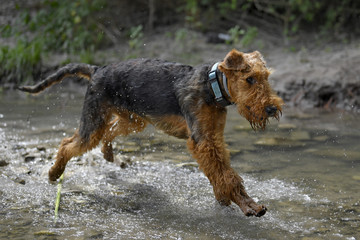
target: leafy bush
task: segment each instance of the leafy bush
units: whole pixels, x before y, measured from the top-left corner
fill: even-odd
[[[238,45],[238,44],[242,47],[246,47],[250,45],[253,43],[258,33],[258,31],[256,27],[250,27],[246,30],[242,29],[237,25],[228,30],[229,38],[226,42],[227,44]]]
[[[43,0],[43,6],[34,17],[31,17],[29,12],[25,12],[23,20],[27,28],[34,32],[36,38],[40,37],[45,39],[44,44],[45,50],[54,50],[72,53],[88,49],[92,46],[98,45],[101,41],[103,36],[97,27],[96,21],[89,16],[104,5],[104,1],[100,0]]]
[[[20,79],[33,80],[33,74],[38,72],[40,67],[41,56],[43,47],[43,43],[41,39],[38,39],[30,43],[22,40],[18,40],[13,48],[6,46],[0,47],[0,78],[8,82],[14,79]]]
[[[284,36],[289,36],[298,33],[300,28],[310,27],[314,30],[332,34],[351,29],[352,32],[360,33],[360,28],[356,28],[360,18],[360,1],[352,0],[335,1],[331,0],[279,0],[275,1],[269,0],[226,0],[222,1],[212,0],[185,0],[183,7],[178,8],[184,12],[186,21],[193,27],[202,29],[208,27],[214,28],[214,23],[221,27],[220,22],[226,22],[231,26],[237,25],[246,18],[247,15],[258,18],[260,20],[273,22],[276,26],[279,22],[282,26]]]
[[[0,52],[0,77],[7,81],[12,80],[15,82],[32,80],[33,75],[35,70],[38,69],[45,54],[49,52],[63,52],[75,55],[79,55],[82,59],[90,61],[93,59],[88,53],[100,44],[103,38],[102,32],[98,30],[97,23],[90,16],[97,10],[103,7],[105,0],[43,0],[40,5],[41,7],[35,14],[31,14],[28,10],[17,7],[17,9],[20,13],[19,21],[13,26],[7,25],[0,29],[3,37],[11,37],[17,40],[15,46],[9,46],[1,47]]]
[[[143,35],[144,37],[143,30],[143,26],[141,25],[137,25],[139,26],[133,27],[131,28],[129,34],[129,40],[128,42],[130,49],[136,50],[140,48],[143,44]]]

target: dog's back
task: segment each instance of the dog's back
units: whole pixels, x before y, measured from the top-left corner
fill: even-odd
[[[181,89],[181,85],[185,84],[193,76],[194,69],[190,66],[154,59],[134,59],[123,62],[108,65],[98,69],[93,76],[91,81],[89,87],[98,94],[102,94],[104,99],[108,100],[110,104],[120,108],[127,109],[142,116],[148,115],[155,116],[159,116],[171,114],[181,115],[181,107],[179,104],[179,92]]]

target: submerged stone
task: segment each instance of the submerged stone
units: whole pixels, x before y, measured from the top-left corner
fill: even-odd
[[[323,136],[317,136],[312,139],[319,142],[323,142],[329,139],[329,137],[325,135],[321,135]]]
[[[17,183],[24,185],[26,184],[26,181],[23,179],[17,177],[17,178],[14,179],[14,182]]]
[[[351,179],[358,181],[360,181],[360,175],[355,175],[351,177],[353,178]]]
[[[278,206],[279,204],[279,208],[280,207],[288,212],[297,213],[303,213],[305,210],[303,206],[299,204],[297,204],[292,201],[279,201]]]
[[[46,147],[42,146],[38,146],[36,147],[38,151],[46,151]]]
[[[136,152],[141,150],[141,147],[139,146],[134,146],[136,145],[132,146],[128,145],[125,145],[121,146],[117,146],[119,147],[115,148],[123,153],[129,153]]]
[[[229,151],[231,156],[234,156],[241,153],[242,151],[242,150],[230,148]]]
[[[305,237],[301,238],[301,240],[323,240],[323,238],[317,237]]]
[[[14,167],[13,170],[16,175],[28,174],[32,172],[31,171],[27,166],[23,165],[22,166]]]
[[[9,163],[4,160],[0,160],[0,167],[3,167],[9,165],[7,164]]]
[[[360,159],[360,151],[355,151],[340,149],[332,148],[328,148],[330,149],[309,149],[305,152],[308,152],[314,155],[315,155],[323,157],[328,157],[332,158],[348,160],[352,161],[356,161]]]
[[[36,232],[33,234],[36,236],[55,236],[59,235],[55,233],[47,230],[44,230]]]
[[[300,142],[289,139],[283,138],[262,138],[260,139],[253,144],[256,146],[261,146],[278,147],[300,147],[305,146],[305,143]]]
[[[279,139],[273,138],[262,138],[258,140],[254,143],[254,145],[263,146],[275,146],[279,145],[280,141]]]
[[[305,120],[315,118],[315,116],[313,115],[301,112],[302,113],[298,113],[288,114],[285,116],[290,119],[298,119]]]
[[[232,164],[236,170],[239,170],[239,172],[244,173],[253,173],[261,171],[265,170],[264,169],[264,168],[257,166],[252,165],[247,163],[234,163]]]
[[[240,131],[249,131],[253,130],[251,126],[249,124],[247,125],[236,125],[234,128],[235,130]]]
[[[191,156],[188,154],[176,154],[178,155],[171,156],[171,159],[175,162],[180,162],[180,163],[191,160]]]
[[[130,157],[129,157],[125,155],[117,154],[119,155],[116,155],[114,159],[114,163],[122,168],[126,168],[132,164]]]
[[[24,159],[25,162],[31,162],[35,160],[35,156],[33,156],[29,155],[31,156],[26,156]]]
[[[139,145],[135,142],[131,141],[127,141],[123,143],[124,145],[129,146],[135,146]]]
[[[176,165],[176,167],[187,168],[197,168],[198,166],[199,165],[195,162],[188,162],[186,163],[181,163]]]
[[[290,130],[295,129],[298,127],[294,124],[288,123],[279,123],[278,126],[279,129],[282,130]]]
[[[311,140],[310,134],[306,131],[295,131],[291,132],[290,136],[292,140],[297,141]]]

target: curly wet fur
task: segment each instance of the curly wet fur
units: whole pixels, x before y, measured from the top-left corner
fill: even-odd
[[[113,161],[112,142],[115,137],[119,135],[123,136],[143,130],[147,124],[152,124],[159,129],[170,135],[187,140],[187,147],[212,185],[216,199],[222,204],[228,205],[234,202],[239,206],[246,216],[263,216],[266,212],[266,207],[258,204],[246,193],[241,177],[231,168],[229,151],[227,150],[223,134],[226,120],[226,108],[217,104],[208,81],[208,74],[212,65],[204,65],[196,67],[159,60],[145,59],[136,59],[100,67],[83,64],[71,64],[64,67],[34,87],[19,87],[23,91],[37,93],[69,76],[81,77],[89,79],[89,85],[86,94],[79,128],[72,137],[63,139],[58,151],[55,164],[51,168],[49,172],[49,180],[56,180],[63,172],[67,163],[72,157],[80,155],[98,145],[101,140],[103,144],[102,151],[106,160]],[[268,82],[270,72],[263,58],[259,52],[243,53],[233,49],[219,65],[219,70],[225,74],[230,95],[230,101],[235,103],[240,114],[246,118],[254,129],[264,129],[270,117],[279,118],[283,102],[272,90]]]

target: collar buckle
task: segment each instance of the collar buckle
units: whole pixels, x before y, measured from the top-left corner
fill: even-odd
[[[234,104],[228,100],[224,95],[230,96],[229,93],[229,91],[227,85],[227,80],[225,74],[222,73],[223,85],[223,86],[225,90],[225,94],[223,94],[223,92],[221,88],[219,83],[218,72],[218,68],[219,61],[212,66],[211,70],[208,75],[208,78],[213,94],[214,92],[215,100],[219,105],[225,107],[232,104]]]

